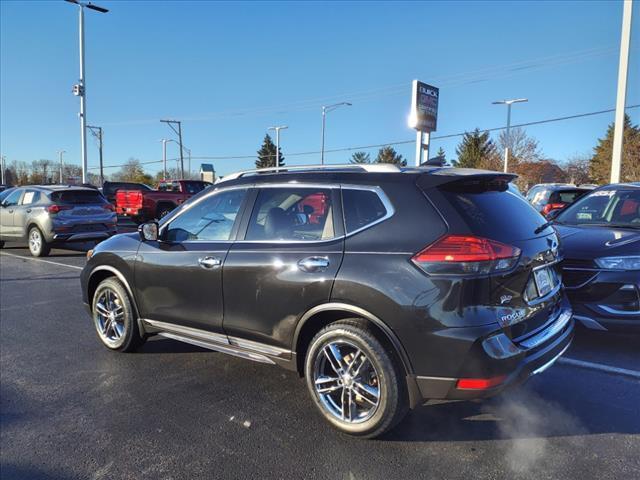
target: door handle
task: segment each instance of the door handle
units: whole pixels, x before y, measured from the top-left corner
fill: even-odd
[[[330,263],[328,257],[316,256],[312,256],[303,259],[298,262],[298,268],[303,271],[310,273],[323,271],[329,267]]]
[[[215,267],[220,266],[222,262],[219,258],[210,256],[206,256],[208,257],[199,258],[198,261],[199,265],[203,268],[207,269],[211,269]]]

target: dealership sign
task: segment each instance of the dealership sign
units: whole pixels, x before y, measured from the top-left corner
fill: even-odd
[[[436,130],[437,124],[437,119],[439,96],[439,88],[429,85],[414,79],[413,84],[413,89],[411,109],[409,120],[410,127],[420,132],[429,133]]]

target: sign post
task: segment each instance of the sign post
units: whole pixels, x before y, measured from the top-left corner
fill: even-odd
[[[427,162],[429,158],[429,153],[430,133],[436,130],[439,98],[439,89],[414,79],[412,86],[412,96],[411,111],[409,119],[409,126],[417,131],[416,138],[416,155],[415,164],[418,168],[423,162],[423,152],[425,152]]]

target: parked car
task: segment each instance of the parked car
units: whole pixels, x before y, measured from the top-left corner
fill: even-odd
[[[563,267],[563,280],[577,320],[590,329],[640,333],[640,183],[608,185],[598,188],[558,214],[553,222],[561,237],[561,243],[564,254]]]
[[[151,190],[151,187],[141,183],[125,182],[115,182],[105,181],[102,188],[102,193],[112,205],[116,206],[116,192],[119,190]]]
[[[130,351],[155,334],[264,363],[280,365],[304,375],[312,400],[327,421],[342,432],[372,438],[395,426],[409,409],[429,399],[476,399],[494,395],[548,368],[569,346],[573,333],[572,313],[560,283],[557,235],[525,199],[507,189],[513,175],[467,169],[401,168],[390,165],[332,166],[328,168],[289,168],[279,173],[260,171],[234,173],[191,199],[161,221],[142,224],[138,234],[121,234],[95,247],[81,275],[82,293],[100,340],[109,350]]]
[[[11,188],[13,187],[10,185],[4,184],[0,184],[0,193],[5,191]]]
[[[134,222],[139,223],[153,219],[161,219],[179,205],[212,184],[203,181],[189,180],[172,180],[159,183],[156,190],[147,189],[119,189],[116,193],[116,209],[119,214],[131,217]]]
[[[564,184],[541,184],[531,187],[527,193],[526,199],[543,215],[546,216],[553,210],[561,210],[572,203],[579,198],[593,189],[593,187],[587,186],[579,186]]]
[[[48,185],[46,186],[28,186],[15,188],[3,198],[0,204],[0,248],[7,241],[27,241],[31,254],[36,257],[48,255],[52,245],[61,243],[105,239],[116,233],[117,218],[112,205],[95,189],[62,185]]]

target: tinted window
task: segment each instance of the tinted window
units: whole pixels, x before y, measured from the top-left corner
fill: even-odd
[[[66,190],[51,193],[51,199],[53,202],[76,205],[85,204],[97,204],[104,203],[105,199],[99,191],[89,190]]]
[[[509,191],[488,191],[481,193],[467,193],[444,191],[445,195],[465,221],[475,235],[500,241],[521,240],[535,237],[534,231],[537,227],[545,223],[545,219],[522,197]],[[538,234],[549,234],[552,229],[548,228]]]
[[[531,204],[538,208],[541,207],[547,203],[551,194],[551,190],[541,189],[535,192],[530,200]]]
[[[18,204],[20,197],[22,194],[23,190],[18,189],[11,192],[3,201],[4,205],[7,206],[14,206]]]
[[[189,182],[185,184],[185,186],[186,192],[190,194],[195,194],[203,190],[206,186],[204,183],[200,182]]]
[[[22,205],[28,205],[35,204],[39,203],[41,197],[41,193],[37,191],[29,190],[27,190],[22,200]]]
[[[569,190],[565,191],[559,191],[555,193],[552,203],[558,202],[561,203],[572,203],[578,198],[586,193],[584,190]]]
[[[170,222],[164,234],[167,241],[175,242],[192,241],[230,241],[231,231],[247,190],[236,189],[212,195],[194,204],[183,213]]]
[[[330,189],[292,188],[266,188],[260,191],[253,210],[246,238],[248,240],[271,240],[314,241],[334,238],[333,218]]]
[[[587,225],[591,224],[619,226],[630,226],[640,228],[640,189],[628,190],[611,190],[605,189],[595,191],[581,198],[557,216],[556,222],[564,224],[570,224]]]
[[[346,230],[348,234],[373,223],[387,214],[387,210],[376,192],[367,190],[343,189],[342,193],[343,199]]]

